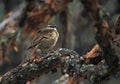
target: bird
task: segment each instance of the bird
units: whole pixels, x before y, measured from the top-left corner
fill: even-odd
[[[29,49],[33,49],[31,54],[32,56],[33,52],[37,49],[40,49],[42,53],[45,53],[51,49],[55,46],[57,41],[59,37],[59,33],[58,33],[56,25],[48,25],[48,26],[39,30],[34,38],[33,37],[32,43],[30,47],[27,48]]]

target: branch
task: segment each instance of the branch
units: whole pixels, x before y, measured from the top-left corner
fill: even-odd
[[[25,9],[26,3],[22,3],[18,8],[20,10],[16,10],[7,14],[8,15],[7,18],[4,19],[0,24],[0,36],[2,34],[11,33],[15,33],[16,31],[16,29],[18,25],[17,25],[19,21],[22,16],[23,10]]]
[[[38,0],[25,0],[27,1],[22,3],[24,4],[21,4],[19,8],[13,12],[12,11],[12,15],[11,15],[6,19],[3,20],[0,25],[0,34],[3,34],[4,32],[4,31],[8,30],[12,30],[10,29],[14,28],[14,24],[17,24],[16,28],[20,26],[21,27],[23,28],[23,33],[26,33],[27,31],[27,34],[31,33],[30,30],[31,30],[35,29],[34,30],[38,29],[45,24],[48,23],[48,22],[52,17],[54,15],[61,12],[61,11],[65,10],[65,8],[69,5],[67,4],[73,0],[45,0],[42,2],[41,2]],[[8,31],[7,33],[11,33],[12,32]],[[14,32],[16,31],[15,29]],[[4,33],[6,34],[6,32]]]
[[[81,77],[89,80],[91,84],[92,82],[93,84],[100,81],[104,79],[105,80],[107,76],[110,76],[109,72],[111,74],[119,71],[120,69],[120,68],[118,68],[112,72],[108,71],[108,66],[105,66],[104,63],[106,62],[102,61],[95,65],[91,64],[86,64],[85,60],[82,56],[78,55],[75,51],[68,49],[61,48],[59,49],[58,49],[52,53],[48,53],[47,56],[42,56],[42,58],[38,57],[39,58],[33,59],[27,60],[27,61],[21,64],[16,68],[8,72],[4,75],[1,77],[0,82],[2,84],[23,84],[36,78],[51,71],[53,71],[57,69],[57,68],[61,68],[63,75],[64,73],[69,75],[69,77],[72,77],[73,81],[71,80],[73,83],[75,79],[78,81],[79,81],[79,77]],[[93,54],[97,52],[91,52],[91,54]],[[96,56],[99,54],[96,54],[95,58]],[[94,49],[95,48],[91,49],[94,50]]]
[[[103,56],[106,62],[109,66],[110,67],[114,67],[118,66],[118,61],[119,61],[118,57],[115,52],[115,48],[111,47],[113,46],[113,40],[114,36],[112,31],[107,22],[100,13],[100,7],[97,0],[82,0],[82,1],[84,5],[88,10],[90,14],[90,18],[91,16],[95,23],[95,29],[94,29],[96,33],[95,38],[97,42],[102,49],[104,54]]]
[[[37,30],[41,28],[41,26],[42,26],[48,23],[48,22],[52,17],[54,15],[61,12],[66,9],[69,3],[70,2],[73,0],[43,0],[45,1],[41,3],[40,4],[38,0],[35,1],[27,0],[29,2],[27,3],[31,3],[26,7],[29,9],[30,9],[32,5],[32,9],[27,12],[28,15],[27,16],[26,22],[23,28],[24,28],[23,33],[26,33],[26,29],[28,33],[32,30],[35,29],[33,30]]]
[[[39,76],[49,72],[54,69],[57,68],[62,67],[60,68],[65,67],[66,69],[69,65],[70,64],[74,64],[78,63],[81,64],[80,61],[79,57],[80,57],[76,52],[68,49],[59,49],[55,51],[53,55],[50,55],[50,54],[47,56],[42,58],[34,59],[29,60],[21,64],[16,68],[11,71],[6,73],[6,74],[2,76],[0,83],[3,84],[22,84],[26,83],[26,81],[30,80],[30,81],[34,79]]]
[[[102,72],[103,73],[102,75],[104,74],[102,70],[103,68],[103,71],[105,67],[101,67],[102,65],[102,62],[100,67],[99,65],[99,67],[91,64],[85,64],[85,61],[83,57],[78,55],[75,51],[67,49],[61,48],[57,50],[53,53],[54,54],[48,53],[47,56],[42,57],[44,58],[31,59],[21,64],[16,68],[8,72],[4,75],[1,78],[0,83],[3,84],[18,84],[16,83],[22,84],[27,83],[25,82],[30,81],[38,77],[39,76],[40,76],[49,72],[58,68],[61,68],[65,74],[67,73],[71,77],[73,77],[73,79],[77,77],[79,80],[79,76],[84,78],[88,77],[88,80],[92,81],[90,82],[96,81],[98,81],[96,80],[100,78],[96,78]],[[93,75],[95,76],[95,79],[90,79]],[[99,73],[95,74],[93,73],[96,72],[98,72],[99,70]]]

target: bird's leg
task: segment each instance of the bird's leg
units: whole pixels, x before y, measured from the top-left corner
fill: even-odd
[[[48,49],[41,49],[42,53],[42,57],[46,57],[48,55],[49,51]]]
[[[36,51],[37,50],[32,51],[31,58],[32,59],[36,59],[37,58],[36,54],[37,56]]]
[[[36,52],[37,46],[35,46],[32,50],[31,55],[30,53],[30,58],[35,59],[37,58],[36,54],[37,56]]]
[[[46,56],[51,55],[53,55],[54,54],[54,50],[52,49],[48,49],[46,53]]]

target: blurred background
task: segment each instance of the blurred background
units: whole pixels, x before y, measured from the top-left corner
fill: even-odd
[[[53,16],[50,20],[48,20],[50,21],[43,26],[47,26],[49,24],[53,24],[57,25],[58,30],[60,34],[60,37],[54,49],[61,48],[59,47],[72,49],[74,50],[81,55],[82,55],[89,51],[96,43],[95,39],[94,39],[93,22],[90,18],[88,14],[84,8],[80,0],[73,0],[64,11]],[[30,31],[28,32],[33,32],[29,34],[26,29],[21,28],[24,26],[22,26],[17,24],[13,22],[14,23],[10,23],[9,27],[13,27],[12,29],[4,32],[0,32],[0,75],[2,75],[6,72],[16,67],[22,62],[27,59],[27,56],[30,51],[25,50],[27,49],[27,48],[31,43],[32,39],[34,36],[34,32],[31,31],[35,29],[34,28]],[[0,0],[0,31],[3,24],[3,21],[8,18],[13,14],[14,14],[16,10],[18,14],[21,6],[24,2],[24,0]],[[106,17],[111,27],[113,25],[118,16],[120,12],[120,0],[98,0],[102,10],[107,13],[109,17]],[[50,84],[57,79],[58,79],[61,77],[61,73],[59,69],[57,72],[58,73],[53,74],[49,73],[48,75],[45,75],[33,81],[32,84]],[[113,79],[113,80],[108,82],[107,84],[118,84],[119,79]],[[8,34],[8,32],[14,33],[14,32],[18,27],[18,31],[14,34]],[[39,1],[43,1],[45,0],[41,0]]]

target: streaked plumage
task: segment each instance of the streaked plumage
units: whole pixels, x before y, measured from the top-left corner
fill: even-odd
[[[57,31],[56,26],[52,25],[48,25],[46,28],[42,29],[40,29],[34,38],[32,42],[32,45],[27,49],[34,48],[32,49],[37,49],[37,48],[41,49],[41,50],[43,53],[50,49],[54,47],[58,39],[59,35],[59,33]]]

